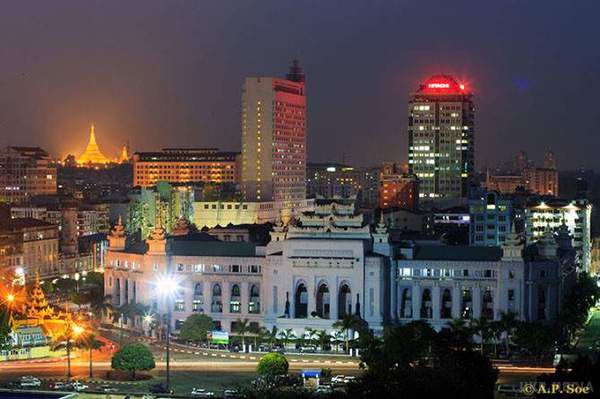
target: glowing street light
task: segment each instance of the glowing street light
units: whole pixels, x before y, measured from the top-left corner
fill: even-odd
[[[167,323],[166,346],[166,380],[167,390],[170,390],[170,346],[171,320],[172,300],[180,289],[179,283],[172,274],[158,275],[158,277],[155,283],[156,289],[160,296],[166,300],[167,314]]]

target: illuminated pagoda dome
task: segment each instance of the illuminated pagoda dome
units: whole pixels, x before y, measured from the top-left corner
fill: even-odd
[[[80,156],[77,160],[78,165],[90,165],[107,164],[111,162],[104,154],[102,154],[96,142],[94,125],[92,123],[90,133],[90,138],[87,146],[84,152]]]
[[[125,144],[124,144],[121,150],[121,154],[119,160],[120,163],[127,163],[130,161],[129,148],[129,144],[127,143]]]

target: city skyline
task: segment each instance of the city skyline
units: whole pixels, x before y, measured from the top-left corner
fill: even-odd
[[[13,3],[3,15],[1,32],[21,50],[5,48],[1,82],[6,94],[0,118],[4,132],[18,132],[23,141],[38,143],[57,157],[84,151],[86,139],[85,131],[92,121],[97,125],[98,143],[108,154],[116,154],[127,139],[134,150],[147,151],[168,146],[170,140],[183,147],[217,147],[226,150],[239,150],[240,88],[246,76],[281,76],[292,58],[298,58],[308,74],[308,161],[342,161],[361,166],[388,160],[406,161],[405,102],[421,81],[434,73],[446,73],[468,82],[478,103],[476,127],[478,132],[476,168],[497,164],[522,148],[533,155],[540,140],[555,151],[561,168],[598,167],[590,143],[596,119],[591,95],[599,83],[590,66],[599,54],[579,38],[594,36],[595,25],[584,21],[594,15],[593,6],[584,13],[581,9],[557,10],[552,2],[540,10],[532,3],[508,7],[461,3],[451,10],[438,10],[433,3],[400,6],[381,4],[370,7],[349,3],[338,16],[338,8],[324,3],[309,10],[285,2],[264,10],[277,10],[278,19],[267,25],[269,14],[251,5],[219,6],[208,3],[186,3],[173,8],[161,3],[145,2],[145,7],[100,3],[83,6],[65,0],[50,7],[43,4],[33,10]],[[417,12],[429,15],[435,26],[430,32],[420,34],[417,43],[410,39],[417,26],[410,16]],[[248,12],[262,28],[246,35],[251,28],[243,18]],[[1,145],[19,145],[5,133]],[[456,26],[452,21],[460,17],[472,28]],[[577,103],[566,100],[572,92],[580,92]],[[575,112],[589,117],[570,119]],[[225,21],[229,31],[220,31]],[[536,58],[528,57],[535,48]]]

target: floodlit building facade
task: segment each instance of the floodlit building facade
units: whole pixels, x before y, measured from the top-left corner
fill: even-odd
[[[568,229],[572,239],[572,244],[578,255],[580,267],[589,272],[591,264],[591,219],[592,205],[584,199],[570,201],[566,200],[559,200],[539,201],[527,206],[524,213],[525,229],[526,239],[527,243],[533,243],[540,239],[547,231],[554,232],[564,224]]]
[[[285,79],[272,77],[254,77],[246,78],[242,91],[242,189],[245,199],[249,201],[271,201],[283,203],[288,208],[297,207],[306,197],[306,99],[304,73],[295,61]]]
[[[133,185],[145,188],[154,187],[158,182],[181,183],[193,183],[197,182],[214,183],[239,183],[239,168],[240,154],[236,152],[223,152],[213,148],[166,148],[156,152],[136,152],[133,157],[133,170],[134,178]]]

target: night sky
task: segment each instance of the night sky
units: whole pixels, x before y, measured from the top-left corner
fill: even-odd
[[[307,75],[309,159],[313,161],[342,161],[358,165],[374,165],[383,160],[406,160],[406,103],[410,92],[431,73],[449,73],[466,82],[476,95],[476,157],[479,168],[510,158],[521,148],[539,161],[546,146],[554,150],[561,170],[582,166],[600,169],[600,30],[598,1],[376,1],[282,1],[204,1],[141,1],[40,0],[3,2],[0,16],[0,145],[42,145],[56,157],[84,151],[90,122],[95,122],[99,145],[107,155],[116,156],[120,146],[128,139],[133,150],[151,150],[166,146],[215,146],[228,150],[240,150],[240,88],[245,76],[284,75],[291,59],[298,57]]]

